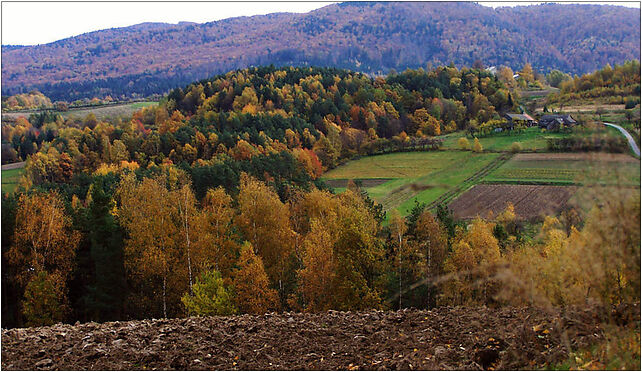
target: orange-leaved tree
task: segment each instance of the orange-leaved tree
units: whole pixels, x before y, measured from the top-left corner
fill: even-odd
[[[244,313],[257,314],[261,314],[278,307],[278,296],[276,291],[270,287],[269,280],[264,268],[263,262],[260,257],[255,254],[251,243],[247,242],[242,246],[239,260],[238,258],[237,267],[232,274],[236,303],[239,310]]]
[[[186,292],[172,287],[168,292],[168,285],[176,283],[171,280],[180,260],[180,250],[176,248],[179,232],[172,220],[173,207],[169,192],[162,179],[146,178],[141,183],[137,183],[133,174],[129,174],[122,179],[118,192],[120,203],[118,215],[121,224],[129,234],[124,248],[125,258],[125,266],[131,279],[152,303],[141,305],[153,310],[158,291],[161,293],[162,316],[167,318],[168,294]]]
[[[272,285],[279,288],[281,295],[286,295],[283,291],[289,265],[292,261],[294,233],[291,227],[289,208],[281,201],[276,193],[264,183],[253,178],[243,173],[240,180],[240,189],[238,198],[239,214],[235,221],[246,240],[252,243],[256,254],[260,256],[265,265],[265,269]]]

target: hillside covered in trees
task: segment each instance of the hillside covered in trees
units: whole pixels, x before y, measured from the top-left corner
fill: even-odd
[[[628,109],[633,108],[636,104],[640,103],[640,63],[637,59],[620,65],[612,66],[608,65],[594,72],[571,78],[570,76],[562,76],[558,85],[560,91],[552,94],[547,98],[549,103],[588,102],[626,103]]]
[[[454,63],[457,67],[470,66],[478,60],[487,66],[507,66],[517,71],[527,62],[543,73],[556,69],[573,74],[590,72],[609,63],[613,65],[640,58],[640,10],[614,6],[561,4],[492,8],[473,3],[365,3],[361,2],[330,5],[305,14],[280,13],[261,16],[235,18],[202,24],[182,23],[177,25],[149,23],[128,27],[94,32],[39,46],[2,46],[2,95],[10,95],[38,89],[53,100],[73,101],[79,98],[103,97],[110,95],[116,99],[162,93],[195,80],[233,69],[265,64],[330,66],[381,75],[392,69],[398,70]]]
[[[442,206],[433,214],[419,204],[406,219],[393,212],[384,226],[384,211],[357,185],[351,182],[344,193],[334,195],[317,179],[324,170],[354,156],[393,151],[430,150],[440,146],[434,135],[464,128],[468,123],[496,121],[499,111],[516,105],[503,83],[484,70],[441,67],[426,71],[420,69],[373,79],[363,74],[334,69],[264,67],[235,71],[173,90],[157,107],[144,107],[129,120],[99,121],[90,114],[82,120],[43,113],[2,128],[11,151],[26,157],[25,174],[16,193],[2,196],[2,303],[3,327],[41,325],[64,321],[98,321],[194,315],[259,314],[272,310],[305,311],[424,308],[442,305],[566,305],[596,301],[608,305],[640,301],[640,194],[612,193],[581,220],[547,217],[533,239],[527,237],[511,206],[494,218],[459,222]]]

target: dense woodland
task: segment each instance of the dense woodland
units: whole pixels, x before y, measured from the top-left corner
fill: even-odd
[[[418,204],[407,219],[392,213],[384,224],[385,212],[354,182],[341,194],[333,195],[318,178],[323,171],[355,156],[391,151],[429,150],[440,146],[434,135],[466,128],[471,122],[485,123],[499,118],[498,112],[516,106],[506,86],[486,70],[451,67],[409,71],[374,79],[362,74],[337,69],[264,67],[235,71],[173,90],[157,107],[146,107],[126,121],[101,122],[91,115],[79,120],[45,112],[2,127],[7,152],[28,160],[18,192],[2,198],[2,326],[42,325],[57,322],[265,312],[271,310],[311,311],[456,305],[551,304],[561,306],[595,300],[610,304],[640,300],[640,198],[634,192],[611,197],[585,215],[570,210],[559,219],[548,217],[534,238],[525,233],[510,206],[498,217],[466,223],[454,221],[447,209],[440,207],[434,215]]]
[[[462,129],[472,121],[482,123],[499,118],[499,112],[512,109],[515,104],[508,89],[494,75],[482,70],[441,67],[430,71],[412,70],[382,78],[372,79],[363,74],[334,69],[265,67],[233,72],[173,90],[157,108],[150,107],[136,113],[131,120],[111,123],[98,122],[92,114],[81,120],[70,118],[64,120],[52,112],[42,112],[3,126],[3,161],[10,162],[38,153],[31,161],[47,163],[49,156],[57,162],[59,157],[69,158],[74,173],[95,171],[102,165],[118,165],[122,161],[134,162],[143,169],[168,162],[196,169],[233,167],[238,162],[256,162],[286,152],[306,164],[307,174],[316,179],[323,168],[333,167],[352,156],[410,149],[428,149],[439,144],[430,137]],[[37,174],[28,171],[32,180],[53,180],[55,172],[43,164]]]
[[[546,73],[554,68],[574,75],[589,72],[608,64],[612,65],[640,57],[640,15],[638,10],[618,6],[561,4],[492,8],[473,3],[432,2],[380,3],[359,2],[330,5],[305,14],[280,13],[262,16],[234,18],[202,24],[182,23],[177,25],[152,23],[94,32],[39,46],[2,46],[2,94],[6,96],[38,89],[53,100],[73,101],[82,98],[111,96],[115,99],[163,94],[175,87],[222,72],[257,65],[335,66],[376,75],[413,68],[454,63],[457,67],[470,66],[479,59],[485,66],[506,66],[518,71],[528,60],[535,69]]]

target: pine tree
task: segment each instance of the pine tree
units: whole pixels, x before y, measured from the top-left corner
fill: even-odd
[[[117,224],[111,212],[113,205],[113,200],[105,188],[103,178],[98,178],[91,189],[91,203],[89,207],[87,228],[91,244],[90,255],[95,271],[93,282],[87,285],[88,293],[84,298],[87,311],[95,320],[102,321],[121,319],[126,290],[125,276],[123,258],[123,232]]]

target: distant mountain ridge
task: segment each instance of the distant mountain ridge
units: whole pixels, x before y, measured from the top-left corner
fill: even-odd
[[[547,4],[492,9],[475,3],[344,3],[330,5],[305,14],[279,13],[249,17],[240,17],[200,24],[186,22],[177,24],[145,23],[128,27],[97,31],[39,46],[2,46],[2,95],[8,95],[38,89],[54,100],[71,100],[87,97],[110,95],[115,98],[165,93],[172,88],[222,72],[254,65],[304,65],[331,66],[376,74],[386,73],[391,69],[417,68],[427,64],[440,65],[452,63],[459,67],[472,65],[476,59],[487,65],[507,65],[516,70],[529,61],[535,69],[545,72],[553,68],[577,74],[596,70],[607,63],[616,64],[640,57],[640,9],[601,5]]]

